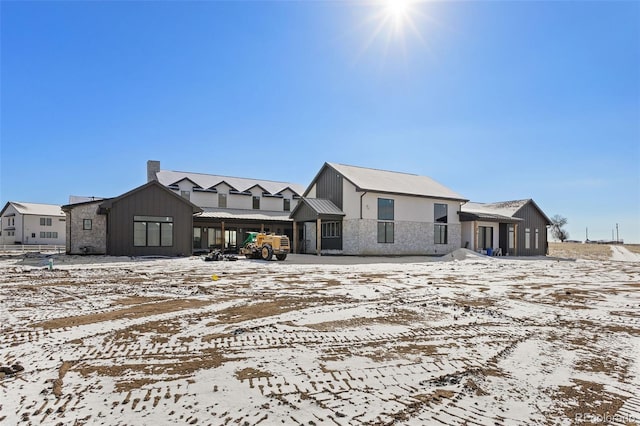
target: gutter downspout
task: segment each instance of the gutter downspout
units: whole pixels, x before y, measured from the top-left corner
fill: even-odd
[[[363,204],[362,202],[363,198],[367,193],[365,190],[361,195],[360,198],[360,219],[363,219]]]

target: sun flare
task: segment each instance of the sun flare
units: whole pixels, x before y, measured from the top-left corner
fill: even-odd
[[[389,21],[394,26],[396,30],[400,30],[411,18],[411,0],[381,0],[382,2],[384,18]]]

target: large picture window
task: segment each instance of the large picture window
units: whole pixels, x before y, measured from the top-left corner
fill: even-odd
[[[161,246],[168,247],[173,246],[173,217],[134,216],[134,246],[141,247],[156,247]]]

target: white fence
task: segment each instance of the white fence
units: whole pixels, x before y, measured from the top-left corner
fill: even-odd
[[[22,252],[52,252],[60,254],[65,253],[66,247],[62,245],[22,245],[8,244],[6,245],[0,245],[0,251],[15,253]]]

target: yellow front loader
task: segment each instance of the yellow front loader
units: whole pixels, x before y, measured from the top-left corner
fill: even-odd
[[[249,259],[256,259],[271,260],[274,254],[278,260],[281,261],[285,260],[290,250],[290,242],[288,236],[254,232],[250,232],[239,252]]]

